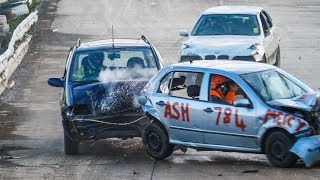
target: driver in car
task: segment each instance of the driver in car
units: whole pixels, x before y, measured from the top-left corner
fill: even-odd
[[[210,92],[211,100],[218,99],[216,98],[221,99],[229,104],[231,104],[232,105],[234,100],[236,96],[236,92],[238,91],[238,86],[236,83],[229,79],[223,76],[217,75],[213,75],[211,79],[211,88]]]
[[[82,59],[81,66],[76,72],[75,76],[75,80],[78,81],[88,77],[98,77],[101,71],[106,69],[106,66],[103,65],[104,55],[104,53],[102,52],[95,52],[93,53],[92,53]]]
[[[222,26],[222,22],[220,22],[218,18],[214,17],[212,18],[210,18],[207,23],[206,27],[207,28],[200,33],[203,35],[218,35],[223,34],[221,35],[225,34],[225,29],[223,25]]]

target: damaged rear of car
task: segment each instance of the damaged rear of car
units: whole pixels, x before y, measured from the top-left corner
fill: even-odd
[[[48,83],[52,86],[59,87],[63,87],[61,101],[60,100],[62,118],[62,122],[64,129],[64,137],[65,153],[70,155],[78,153],[78,144],[82,141],[93,139],[95,140],[115,137],[124,139],[136,137],[141,137],[141,133],[145,125],[141,106],[135,101],[148,81],[162,66],[161,58],[158,52],[146,38],[142,35],[142,39],[116,39],[83,43],[78,42],[70,50],[66,65],[64,76],[61,78],[49,78]]]

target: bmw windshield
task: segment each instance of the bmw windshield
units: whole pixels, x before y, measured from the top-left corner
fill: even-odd
[[[76,82],[82,84],[93,82],[105,82],[125,80],[131,80],[145,78],[151,78],[157,71],[157,65],[156,60],[151,50],[147,48],[123,48],[121,49],[92,50],[90,51],[81,51],[76,53],[72,68],[71,78],[71,82]]]
[[[196,24],[191,34],[193,36],[197,36],[218,35],[242,35],[253,36],[260,35],[260,30],[258,21],[256,15],[236,14],[211,14],[209,15],[202,15],[201,17]]]
[[[303,83],[299,80],[288,74],[283,71],[273,69],[268,71],[257,72],[246,74],[240,75],[251,87],[258,95],[264,102],[268,101],[282,99],[290,99],[304,94],[313,91],[310,87]]]

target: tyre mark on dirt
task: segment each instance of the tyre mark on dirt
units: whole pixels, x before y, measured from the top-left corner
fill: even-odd
[[[153,168],[151,175],[150,180],[153,180],[153,177],[155,169],[157,165],[157,162],[159,161],[155,160]]]

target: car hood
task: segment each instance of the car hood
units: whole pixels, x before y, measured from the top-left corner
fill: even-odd
[[[183,44],[187,44],[192,48],[214,50],[224,49],[237,50],[237,49],[241,50],[248,49],[251,45],[255,44],[259,44],[263,43],[260,41],[262,41],[260,36],[242,36],[222,35],[217,35],[213,36],[192,36]]]
[[[310,110],[320,111],[320,93],[309,93],[301,95],[301,96],[290,99],[283,99],[268,101],[267,103],[272,106],[286,107],[300,109],[304,111],[312,111]]]
[[[136,101],[138,95],[140,95],[141,91],[148,81],[148,79],[143,79],[137,80],[118,81],[103,83],[99,82],[75,87],[73,90],[73,96],[76,108],[85,108],[90,109],[87,111],[83,111],[80,109],[76,112],[90,112],[91,116],[103,115],[107,115],[125,112],[132,112],[136,111],[141,108]]]

